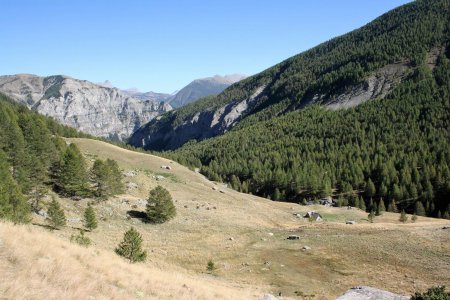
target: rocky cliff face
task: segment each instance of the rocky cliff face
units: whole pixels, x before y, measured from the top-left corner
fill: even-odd
[[[87,81],[74,79],[66,76],[59,76],[42,77],[26,74],[7,76],[0,76],[0,92],[8,95],[17,101],[42,114],[51,116],[62,123],[73,127],[84,132],[97,136],[110,138],[118,140],[122,140],[128,137],[138,128],[162,113],[171,110],[171,106],[165,103],[148,100],[143,101],[130,96],[117,89],[98,85]]]
[[[203,110],[185,118],[181,124],[175,125],[170,115],[161,120],[157,118],[134,133],[128,142],[134,146],[157,150],[176,149],[190,140],[201,140],[220,135],[230,130],[247,116],[256,112],[260,104],[268,97],[267,85],[260,85],[253,89],[251,95],[243,100],[234,100],[218,108]],[[304,97],[297,106],[292,106],[285,111],[304,108],[314,104],[320,104],[331,109],[349,108],[371,100],[384,98],[408,73],[411,69],[405,64],[393,64],[379,69],[360,83],[345,90],[329,94],[313,93]]]

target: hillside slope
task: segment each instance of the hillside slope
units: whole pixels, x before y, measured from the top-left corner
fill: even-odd
[[[86,288],[87,292],[95,294],[120,292],[127,296],[136,293],[136,297],[150,298],[154,297],[193,298],[210,298],[213,289],[219,297],[230,299],[258,299],[265,293],[276,294],[281,291],[286,299],[295,298],[296,292],[324,299],[334,299],[352,286],[366,285],[407,295],[436,284],[450,285],[450,278],[448,272],[450,247],[448,229],[442,228],[450,225],[450,221],[419,217],[416,223],[399,224],[399,214],[387,213],[375,218],[372,224],[367,221],[367,214],[359,209],[335,208],[276,202],[231,190],[223,185],[208,181],[203,176],[167,159],[126,150],[102,142],[85,139],[69,139],[78,146],[89,160],[110,158],[116,160],[124,172],[128,189],[125,194],[93,204],[99,220],[99,228],[85,234],[93,240],[93,247],[83,251],[65,242],[82,227],[81,216],[88,203],[95,199],[74,200],[59,198],[68,219],[68,227],[51,233],[58,241],[38,232],[45,231],[46,220],[40,215],[34,215],[32,223],[39,229],[23,229],[31,232],[34,238],[11,226],[0,226],[2,243],[5,247],[0,246],[0,271],[6,270],[8,280],[0,282],[0,288],[13,286],[9,293],[32,293],[33,290],[20,289],[20,281],[30,287],[37,281],[43,287],[35,293],[59,293],[61,286],[68,285],[67,295],[76,295],[81,284],[93,280]],[[149,190],[160,184],[171,192],[178,215],[170,222],[158,225],[144,223],[140,219]],[[144,247],[149,255],[147,263],[123,268],[126,272],[118,271],[124,264],[111,253],[131,225],[143,235]],[[311,223],[306,219],[298,217],[313,209],[321,213],[325,221]],[[214,278],[206,274],[206,262],[211,259],[217,267]],[[29,255],[20,242],[23,236],[23,243],[30,243]],[[298,235],[302,239],[293,241],[285,238],[289,235]],[[55,263],[58,268],[48,268],[48,261]],[[358,224],[346,225],[345,220],[354,220]],[[172,170],[162,169],[161,165],[170,165]],[[73,269],[79,277],[68,276]],[[63,275],[59,267],[67,268]],[[310,250],[302,250],[303,246],[309,246]],[[51,201],[49,196],[43,202]],[[64,246],[66,251],[58,251]]]
[[[265,105],[288,90],[279,86],[278,93],[259,99],[266,88],[258,88],[249,99],[266,107],[240,120],[239,113],[251,109],[247,104],[210,110],[207,105],[189,121],[183,121],[182,115],[195,108],[191,106],[166,114],[140,131],[151,130],[151,137],[139,139],[148,148],[172,148],[182,144],[195,134],[200,139],[226,131],[231,127],[223,126],[224,122],[234,128],[224,134],[201,142],[191,141],[178,150],[164,154],[192,168],[200,168],[202,173],[214,180],[229,182],[235,189],[282,201],[302,202],[332,196],[343,205],[348,203],[369,211],[386,208],[394,212],[396,206],[409,212],[436,217],[450,218],[450,158],[447,153],[450,146],[450,102],[450,55],[448,22],[444,22],[449,16],[448,1],[416,1],[386,14],[363,28],[324,44],[274,67],[277,70],[292,70],[298,67],[298,74],[292,72],[278,77],[264,77],[273,80],[267,87],[284,78],[288,81],[305,71],[301,65],[324,73],[308,84],[301,99],[291,98]],[[226,100],[231,90],[245,92],[245,82],[258,81],[259,76],[268,76],[274,69],[270,69],[231,87],[219,96],[197,102],[197,108],[204,104],[214,105]],[[363,84],[346,78],[356,71],[355,64],[376,69],[372,75],[360,74]],[[343,59],[348,60],[348,69],[334,66],[323,71],[322,67],[338,63]],[[367,95],[375,95],[377,101],[365,101]],[[367,93],[357,94],[358,87],[367,88]],[[353,51],[361,51],[365,56],[350,55]],[[299,89],[299,85],[292,85],[289,92]],[[140,137],[135,133],[130,142]],[[328,57],[330,51],[336,58]],[[180,124],[172,129],[173,123]],[[283,113],[277,114],[282,107]]]
[[[170,270],[160,268],[154,265],[133,265],[120,258],[111,251],[102,250],[96,247],[87,249],[71,243],[41,229],[31,226],[15,226],[11,224],[0,222],[0,270],[2,277],[0,284],[0,294],[6,299],[130,299],[257,299],[260,292],[247,286],[237,286],[220,280],[211,276],[200,276],[174,269]]]
[[[162,113],[171,110],[170,105],[149,100],[143,101],[133,98],[117,89],[102,86],[83,80],[79,80],[66,76],[56,76],[42,77],[26,74],[6,76],[0,76],[0,92],[4,93],[27,107],[44,115],[51,116],[61,123],[95,136],[104,137],[119,140],[127,138],[139,127]]]
[[[237,124],[248,125],[317,103],[334,107],[349,107],[370,100],[384,97],[418,65],[427,60],[427,55],[432,61],[445,48],[449,40],[449,0],[437,0],[427,1],[419,0],[393,10],[378,18],[364,27],[332,40],[286,60],[275,66],[236,84],[217,96],[205,98],[185,107],[171,112],[141,128],[129,139],[132,145],[154,150],[165,150],[177,148],[191,140],[201,140],[220,135],[234,128]]]

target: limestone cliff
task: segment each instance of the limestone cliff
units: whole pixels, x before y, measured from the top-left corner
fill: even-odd
[[[104,137],[118,140],[122,140],[128,137],[138,128],[162,113],[171,110],[171,106],[165,103],[148,100],[144,101],[132,97],[116,88],[102,86],[83,80],[79,80],[66,76],[59,75],[55,76],[43,77],[27,74],[0,76],[0,91],[39,113],[53,117],[62,123],[95,136]]]

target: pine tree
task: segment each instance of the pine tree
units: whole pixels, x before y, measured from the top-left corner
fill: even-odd
[[[425,209],[421,201],[420,200],[416,201],[415,206],[415,207],[414,211],[416,215],[421,216],[426,216],[426,214]]]
[[[397,207],[395,201],[396,200],[391,200],[391,201],[388,206],[388,212],[396,213],[398,212]]]
[[[55,174],[56,180],[56,187],[57,191],[64,195],[69,196],[85,196],[87,192],[87,188],[88,178],[87,173],[85,167],[85,162],[83,157],[77,146],[74,144],[70,144],[63,155],[62,160],[59,165],[58,174]]]
[[[373,223],[374,217],[375,219],[375,214],[373,210],[369,213],[368,218],[370,223]]]
[[[91,170],[92,178],[94,185],[94,193],[96,197],[105,198],[111,193],[112,183],[110,179],[111,173],[110,175],[110,170],[103,160],[99,160],[101,159],[96,159]]]
[[[66,225],[66,220],[64,211],[61,207],[57,200],[53,197],[48,209],[48,219],[47,219],[50,224],[50,225],[56,229],[58,229]]]
[[[416,213],[415,212],[411,218],[411,221],[414,222],[416,222],[418,218]]]
[[[380,212],[385,212],[386,210],[385,204],[383,198],[381,198],[379,203],[378,208]]]
[[[5,154],[0,149],[0,218],[6,219],[14,222],[15,223],[27,223],[31,220],[30,215],[31,211],[30,207],[23,194],[22,194],[18,185],[11,175],[10,168],[6,161]]]
[[[399,218],[399,221],[403,223],[406,223],[408,219],[408,218],[404,210],[403,209]]]
[[[85,227],[91,231],[97,228],[98,224],[95,212],[92,206],[89,204],[85,210],[84,215],[84,223]]]
[[[381,200],[380,203],[377,205],[375,202],[375,210],[376,208],[375,214],[376,216],[380,216],[381,215],[381,211],[380,207],[382,202]]]
[[[106,161],[106,165],[108,166],[110,174],[111,188],[111,195],[117,195],[123,193],[125,190],[125,186],[122,180],[122,173],[118,165],[117,161],[108,158]]]
[[[360,204],[359,208],[364,211],[366,211],[367,207],[366,209],[365,200],[362,198],[360,198],[359,201],[359,206]]]
[[[172,198],[168,190],[167,190],[161,186],[158,186],[150,191],[148,201],[147,200],[146,212],[148,220],[155,223],[162,223],[169,220],[174,217],[175,217],[176,213],[176,209],[173,203]]]
[[[376,189],[374,184],[370,177],[369,178],[366,185],[365,193],[368,198],[374,197],[376,192]]]
[[[133,226],[124,234],[124,238],[115,250],[117,254],[128,259],[131,263],[145,261],[148,253],[144,250],[142,250],[142,244],[143,240],[141,235]]]
[[[281,198],[281,194],[279,189],[277,188],[276,187],[272,197],[272,200],[277,201],[279,201]]]
[[[97,159],[94,164],[91,170],[91,180],[94,185],[94,195],[100,198],[105,198],[119,194],[124,191],[124,185],[122,181],[122,175],[118,166],[117,162],[114,160],[108,159],[104,161]]]

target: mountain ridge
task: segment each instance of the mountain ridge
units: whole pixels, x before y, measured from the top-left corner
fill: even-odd
[[[27,107],[45,115],[51,116],[62,123],[82,131],[96,136],[110,138],[114,140],[122,140],[127,137],[142,124],[157,116],[161,113],[171,109],[170,105],[160,102],[148,100],[143,101],[130,97],[115,87],[104,87],[85,80],[75,79],[69,76],[57,75],[42,77],[30,74],[10,75],[0,76],[0,91]]]
[[[260,73],[236,83],[217,96],[201,98],[194,103],[175,110],[144,126],[130,137],[130,143],[134,146],[155,150],[174,150],[190,140],[201,140],[223,134],[246,119],[248,123],[264,120],[313,104],[328,104],[353,88],[359,88],[358,94],[367,94],[366,100],[374,99],[380,96],[385,96],[398,82],[397,78],[404,78],[407,72],[412,72],[415,66],[426,59],[428,53],[436,48],[444,49],[448,43],[448,10],[444,9],[449,5],[447,0],[439,1],[418,1],[401,6],[379,17],[359,29],[321,44],[311,49],[289,58]],[[379,77],[380,72],[385,74],[390,72],[381,71],[388,65],[404,65],[409,69],[389,74],[384,79]],[[380,92],[370,95],[369,90],[385,81],[394,83]],[[257,98],[250,99],[253,94],[262,88]],[[375,79],[374,85],[368,84]],[[219,120],[218,124],[212,120]]]

